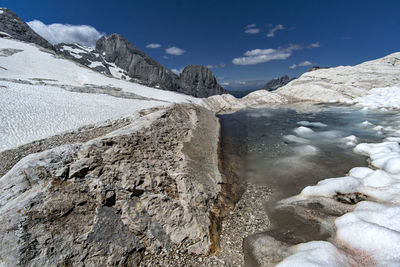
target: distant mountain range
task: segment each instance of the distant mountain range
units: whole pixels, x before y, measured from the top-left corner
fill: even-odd
[[[2,9],[3,13],[0,17],[0,35],[4,35],[9,36],[18,40],[36,44],[44,48],[54,50],[57,54],[86,66],[93,70],[115,78],[122,79],[161,89],[178,92],[197,97],[205,97],[227,93],[223,87],[219,85],[213,73],[207,67],[192,65],[186,66],[179,76],[175,74],[147,55],[128,41],[122,36],[118,34],[113,34],[106,37],[104,36],[99,39],[96,44],[96,48],[85,47],[77,44],[58,44],[54,46],[36,33],[10,9]]]
[[[241,98],[245,96],[254,91],[261,90],[263,89],[268,91],[272,91],[276,90],[281,87],[284,86],[293,80],[297,78],[295,77],[289,78],[288,74],[283,76],[278,78],[276,78],[272,79],[265,84],[262,88],[258,88],[247,90],[232,90],[228,92],[237,98]]]

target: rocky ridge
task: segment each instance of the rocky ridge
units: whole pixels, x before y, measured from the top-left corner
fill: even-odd
[[[50,43],[35,32],[21,19],[11,10],[7,8],[0,8],[0,36],[4,35],[5,36],[10,36],[18,40],[26,42],[33,43],[45,48],[53,50],[54,48]]]
[[[284,76],[278,78],[272,79],[265,85],[263,89],[270,91],[272,91],[276,90],[281,87],[284,86],[293,80],[296,79],[295,77],[291,78],[290,79],[288,75],[284,75]]]
[[[97,41],[95,49],[85,47],[75,44],[59,44],[55,46],[58,52],[66,57],[99,72],[118,78],[144,84],[148,86],[174,91],[197,97],[207,97],[213,95],[226,93],[226,91],[218,84],[214,75],[209,69],[203,66],[190,65],[184,68],[180,76],[177,75],[147,55],[129,42],[122,36],[118,34],[113,34],[109,36],[103,36]]]
[[[208,68],[203,66],[190,65],[185,67],[179,77],[180,81],[181,90],[183,93],[203,98],[213,95],[219,95],[227,92],[218,84],[214,75]]]
[[[0,226],[1,240],[0,263],[5,266],[28,265],[65,265],[82,266],[86,265],[135,266],[139,265],[144,254],[170,253],[170,249],[178,246],[186,254],[205,255],[209,253],[213,240],[211,211],[216,203],[220,190],[221,176],[218,169],[217,149],[219,130],[219,124],[213,113],[204,109],[186,105],[177,105],[171,108],[143,112],[132,119],[132,123],[105,135],[84,143],[69,144],[27,156],[21,160],[5,175],[0,179],[2,194],[0,198],[1,222]]]

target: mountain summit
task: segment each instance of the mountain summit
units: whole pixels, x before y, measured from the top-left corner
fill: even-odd
[[[50,49],[54,49],[50,43],[35,32],[20,18],[11,10],[7,8],[0,8],[0,35],[7,35],[18,40],[36,44],[45,48]]]

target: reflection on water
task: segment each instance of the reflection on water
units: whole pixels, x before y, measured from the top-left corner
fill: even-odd
[[[286,228],[295,229],[303,236],[298,242],[304,241],[304,235],[309,235],[310,240],[327,238],[323,235],[313,234],[312,226],[297,221],[289,214],[277,214],[273,212],[273,207],[276,201],[298,194],[305,186],[313,184],[324,178],[344,176],[353,166],[367,166],[366,158],[354,153],[352,149],[356,143],[365,142],[375,142],[380,140],[380,127],[374,129],[374,125],[383,125],[392,123],[398,119],[393,112],[368,112],[345,106],[335,106],[319,105],[307,110],[294,108],[289,106],[264,109],[249,109],[230,114],[220,116],[222,131],[222,141],[224,160],[234,159],[236,168],[242,180],[251,183],[266,185],[273,189],[274,194],[272,200],[264,206],[277,232],[284,232]]]

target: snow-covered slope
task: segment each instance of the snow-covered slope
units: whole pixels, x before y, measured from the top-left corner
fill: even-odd
[[[30,82],[35,82],[35,79],[43,79],[46,84],[58,86],[84,86],[88,84],[98,86],[110,86],[119,88],[123,91],[145,97],[168,102],[190,102],[197,103],[201,100],[185,95],[157,89],[121,80],[111,78],[98,73],[69,60],[59,57],[52,52],[38,47],[34,45],[6,38],[0,38],[0,54],[1,58],[0,65],[0,78],[24,80]]]
[[[65,131],[69,131],[85,125],[129,115],[142,109],[159,106],[165,106],[174,103],[199,103],[200,100],[190,96],[148,87],[134,83],[108,77],[71,61],[56,55],[52,51],[46,50],[35,45],[6,38],[0,38],[0,151],[21,145],[36,140],[48,137]]]

